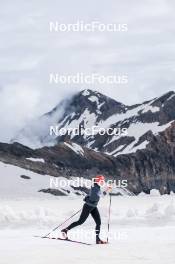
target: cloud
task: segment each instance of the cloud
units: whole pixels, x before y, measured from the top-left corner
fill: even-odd
[[[131,104],[146,100],[164,93],[170,90],[175,90],[174,76],[175,64],[174,60],[175,54],[174,44],[175,40],[175,30],[174,1],[166,0],[145,0],[141,1],[135,0],[111,0],[107,1],[101,0],[90,0],[86,3],[80,0],[70,1],[66,0],[40,1],[29,1],[17,0],[13,2],[6,0],[1,6],[0,13],[1,17],[0,28],[1,39],[0,46],[0,101],[1,105],[0,116],[1,141],[7,141],[13,136],[15,132],[32,119],[48,111],[65,97],[69,98],[73,92],[86,88],[95,89],[127,104]],[[81,85],[49,85],[49,72],[59,72],[63,74],[82,72],[87,73],[98,72],[102,74],[108,74],[115,73],[128,74],[129,84],[124,86],[100,85],[91,86]],[[49,22],[55,20],[64,23],[74,23],[78,20],[89,22],[96,20],[105,23],[127,23],[129,29],[127,33],[115,33],[103,32],[89,33],[85,32],[55,33],[49,33]]]

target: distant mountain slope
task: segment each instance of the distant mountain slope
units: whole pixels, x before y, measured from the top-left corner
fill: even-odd
[[[139,138],[138,145],[143,144],[146,140],[147,144],[143,149],[138,149],[135,153],[121,154],[116,157],[92,150],[70,141],[64,142],[51,147],[45,147],[33,150],[18,143],[10,144],[0,143],[0,161],[20,167],[44,175],[51,175],[57,177],[64,177],[68,178],[73,177],[81,177],[89,179],[98,173],[103,173],[106,177],[106,179],[121,180],[127,180],[129,190],[137,194],[143,191],[149,193],[151,189],[158,189],[162,194],[165,193],[175,192],[175,122],[173,122],[163,131],[155,134],[151,131],[149,131]]]
[[[95,91],[89,90],[84,90],[68,100],[62,102],[51,111],[23,129],[19,133],[13,140],[34,148],[52,145],[69,140],[92,149],[116,156],[120,154],[134,153],[139,149],[144,149],[149,142],[148,140],[143,140],[145,134],[146,134],[150,131],[155,135],[169,127],[171,122],[175,120],[175,92],[169,92],[162,96],[140,104],[131,106],[127,106]],[[98,126],[98,128],[111,129],[111,131],[117,130],[127,129],[127,133],[116,133],[116,135],[110,135],[106,133],[104,135],[100,135],[97,131],[93,134],[83,134],[84,129],[92,129],[93,126]],[[58,135],[54,135],[50,136],[49,131],[49,126],[57,126],[58,130],[63,129],[67,130],[74,128],[80,128],[81,133],[77,135],[73,132],[68,135],[68,131],[64,136]]]
[[[99,153],[81,147],[74,143],[66,142],[53,147],[46,147],[41,149],[33,150],[18,143],[10,144],[0,143],[0,198],[35,197],[41,197],[48,196],[50,194],[58,196],[69,195],[85,195],[88,191],[91,185],[91,178],[94,177],[97,171],[108,171],[107,177],[113,178],[109,174],[111,170],[112,162],[110,158],[106,157]],[[129,191],[121,186],[113,188],[113,195],[132,195]],[[52,184],[50,187],[50,180],[52,176]],[[81,178],[81,181],[76,180]]]
[[[158,189],[162,194],[165,193],[175,192],[175,92],[168,92],[162,96],[140,104],[131,106],[127,106],[95,91],[88,90],[84,90],[71,98],[58,104],[54,109],[20,131],[18,136],[13,139],[25,145],[17,143],[11,144],[0,143],[0,161],[14,165],[41,174],[51,175],[57,177],[83,177],[88,179],[94,177],[95,174],[102,173],[109,179],[122,180],[124,179],[128,181],[128,189],[136,194],[142,191],[149,193],[151,189]],[[49,134],[49,126],[56,126],[58,130],[63,129],[68,131],[72,128],[80,128],[80,133],[86,129],[90,129],[94,126],[107,129],[120,129],[127,128],[127,134],[110,135],[106,133],[102,135],[98,133],[88,135],[84,133],[77,134],[68,132],[64,135],[56,135],[51,137]],[[33,146],[33,149],[23,145]]]

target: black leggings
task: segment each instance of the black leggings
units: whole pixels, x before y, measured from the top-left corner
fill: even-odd
[[[83,224],[86,220],[88,217],[90,213],[93,218],[96,224],[96,228],[95,230],[96,234],[96,238],[99,238],[100,231],[101,221],[100,215],[97,207],[94,207],[89,205],[85,203],[82,210],[79,220],[74,222],[67,227],[66,229],[70,230],[71,229],[79,225]]]

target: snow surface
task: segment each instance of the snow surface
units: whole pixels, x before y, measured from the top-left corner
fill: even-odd
[[[47,188],[55,189],[61,192],[62,194],[71,196],[72,197],[77,196],[76,192],[81,195],[85,195],[85,193],[77,190],[72,187],[79,187],[79,186],[83,187],[90,188],[92,183],[91,180],[85,179],[82,177],[80,178],[76,177],[72,177],[68,179],[64,177],[53,177],[49,175],[43,175],[15,166],[7,164],[0,162],[0,199],[8,198],[9,199],[17,199],[15,198],[21,199],[21,197],[25,197],[29,199],[32,197],[52,199],[52,195],[48,193],[39,192],[39,190],[44,189],[49,189]],[[119,193],[122,195],[131,195],[133,194],[126,189],[121,187],[116,187],[113,189],[113,193]],[[25,179],[20,176],[28,176],[30,179]],[[105,190],[105,185],[104,188]]]
[[[9,199],[14,199],[16,198],[21,199],[21,197],[26,197],[30,199],[31,197],[35,197],[42,198],[47,197],[47,199],[51,199],[52,195],[48,193],[38,192],[40,191],[38,190],[51,188],[56,189],[67,195],[66,189],[67,190],[69,190],[71,196],[75,195],[75,192],[73,188],[71,188],[69,183],[66,178],[62,177],[56,178],[49,175],[43,175],[15,166],[7,164],[0,162],[0,199],[8,198]],[[61,188],[62,186],[61,184],[63,181],[67,183],[65,188]],[[29,179],[25,179],[20,176],[24,175],[30,177]],[[54,183],[53,179],[57,179],[57,185],[52,183]]]
[[[80,227],[73,230],[69,233],[70,238],[85,242],[93,243],[89,246],[55,240],[43,239],[34,236],[44,235],[68,218],[82,207],[83,203],[81,197],[63,197],[48,199],[25,199],[18,200],[6,199],[0,200],[0,251],[2,264],[20,263],[31,264],[48,264],[57,262],[66,264],[70,263],[77,264],[104,264],[109,263],[114,264],[118,263],[123,264],[153,264],[157,263],[162,264],[174,264],[175,254],[174,248],[175,244],[175,195],[153,196],[146,195],[137,197],[136,196],[124,197],[112,197],[112,204],[109,245],[94,245],[94,230],[95,226],[93,219],[90,216],[85,223]],[[99,209],[102,219],[101,238],[106,240],[108,215],[109,197],[100,200]],[[51,233],[50,237],[56,237],[61,235],[59,230]],[[79,219],[76,215],[73,220]],[[72,220],[67,223],[68,225]]]
[[[93,220],[90,216],[85,223],[80,227],[73,230],[69,233],[70,238],[85,242],[91,243],[92,246],[83,245],[72,243],[65,241],[42,239],[36,236],[44,235],[64,221],[77,211],[82,208],[83,202],[83,196],[77,196],[72,192],[70,196],[55,196],[45,193],[38,192],[39,189],[49,187],[49,175],[42,175],[14,166],[0,162],[0,257],[0,263],[5,264],[20,264],[18,263],[33,264],[67,263],[80,264],[104,264],[108,263],[113,264],[119,263],[122,264],[174,264],[175,254],[175,194],[161,196],[156,190],[151,190],[151,195],[141,194],[138,196],[112,196],[111,217],[110,226],[109,241],[109,245],[95,245],[94,229],[95,225]],[[101,198],[98,207],[102,218],[101,238],[105,240],[107,236],[108,210],[109,204],[109,197],[108,195]],[[51,233],[50,237],[56,237],[61,236],[60,229]],[[31,177],[29,179],[24,179],[19,176],[24,175]],[[65,224],[69,224],[73,220],[78,219],[78,215],[71,220]],[[59,180],[64,179],[62,176]]]

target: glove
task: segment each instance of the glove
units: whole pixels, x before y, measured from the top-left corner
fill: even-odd
[[[112,186],[108,186],[106,190],[106,192],[111,192],[112,190]]]

